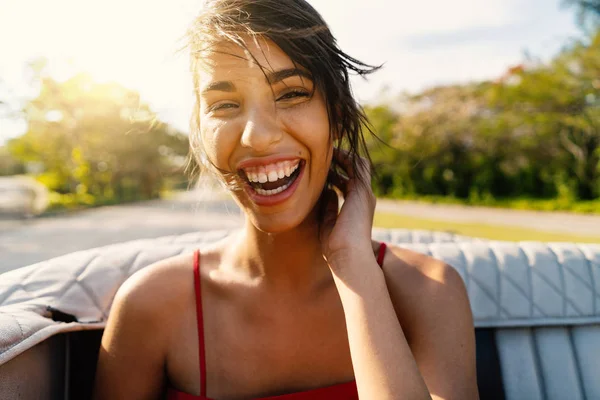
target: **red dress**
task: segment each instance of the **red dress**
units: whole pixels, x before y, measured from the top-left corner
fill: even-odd
[[[200,254],[198,250],[195,252],[194,271],[194,277],[196,300],[197,323],[199,346],[200,380],[201,393],[200,396],[193,395],[170,388],[168,391],[168,400],[212,400],[206,396],[206,371],[203,320],[201,296],[201,291],[199,267],[200,263]],[[261,398],[254,400],[329,400],[333,399],[338,400],[358,400],[358,394],[355,380],[349,382],[305,391]],[[377,261],[381,268],[386,248],[385,243],[381,243],[378,253]]]

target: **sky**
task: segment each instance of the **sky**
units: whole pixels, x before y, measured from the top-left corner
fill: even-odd
[[[308,0],[328,23],[341,48],[352,56],[371,64],[384,64],[383,68],[366,81],[353,79],[354,91],[360,102],[372,104],[385,101],[403,92],[415,92],[438,84],[457,83],[496,78],[509,68],[523,61],[526,52],[543,60],[549,59],[571,38],[578,34],[573,10],[561,9],[559,0]],[[149,1],[145,0],[0,0],[0,79],[6,83],[10,96],[23,99],[35,92],[29,87],[25,66],[28,61],[42,55],[50,60],[50,73],[58,79],[66,78],[75,71],[86,70],[99,81],[116,81],[127,87],[138,91],[163,120],[186,132],[192,103],[191,84],[185,52],[178,51],[182,43],[180,39],[199,8],[201,1],[193,0]],[[23,131],[25,124],[0,119],[0,142]]]

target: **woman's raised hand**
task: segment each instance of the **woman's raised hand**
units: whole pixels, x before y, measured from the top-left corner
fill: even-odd
[[[346,177],[336,173],[332,184],[339,189],[344,200],[338,215],[338,195],[332,188],[326,188],[323,195],[324,217],[320,233],[323,255],[331,267],[343,265],[361,253],[372,254],[371,235],[376,199],[371,189],[371,172],[369,163],[366,159],[352,154],[345,150],[335,148],[333,156],[346,174]],[[357,157],[356,170],[353,166],[352,157]]]

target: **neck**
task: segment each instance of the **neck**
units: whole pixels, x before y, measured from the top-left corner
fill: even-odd
[[[296,293],[310,291],[331,280],[331,273],[323,257],[318,232],[319,228],[316,213],[313,212],[298,226],[292,230],[276,234],[271,234],[260,231],[247,219],[244,228],[241,233],[237,248],[237,265],[244,269],[247,274],[254,279],[258,278],[269,288],[277,291],[281,290],[290,293]]]

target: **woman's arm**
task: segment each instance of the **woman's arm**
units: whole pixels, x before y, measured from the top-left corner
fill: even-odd
[[[397,317],[386,286],[385,278],[370,250],[368,254],[348,254],[348,258],[332,260],[331,265],[335,281],[343,306],[345,315],[352,361],[360,399],[407,399],[430,399],[430,395],[413,356]]]
[[[400,321],[405,329],[406,336],[421,373],[434,399],[478,399],[475,346],[475,332],[470,304],[464,282],[456,269],[439,260],[395,246],[390,246],[384,269],[388,290]]]
[[[424,256],[410,257],[413,264],[406,266],[392,254],[393,259],[386,262],[386,277],[376,262],[371,243],[371,231],[376,200],[370,188],[370,172],[368,163],[362,158],[352,162],[352,154],[336,149],[334,154],[348,177],[338,176],[334,184],[342,193],[345,200],[338,214],[338,197],[331,189],[324,192],[325,216],[320,232],[323,255],[330,267],[344,308],[351,354],[359,395],[363,399],[430,399],[432,394],[438,399],[474,399],[478,397],[476,388],[473,327],[468,299],[460,276],[450,267],[441,262]],[[435,274],[438,265],[451,278],[439,285],[440,277]],[[411,332],[410,345],[406,335]],[[409,270],[414,276],[406,275]],[[401,326],[401,320],[408,326]]]
[[[360,398],[395,399],[416,399],[429,398],[429,392],[434,399],[478,399],[476,378],[474,329],[468,299],[461,277],[453,268],[442,262],[423,255],[411,254],[408,263],[388,251],[386,263],[385,279],[371,252],[365,257],[350,254],[346,261],[336,260],[332,268],[336,284],[344,309],[353,364]],[[402,327],[399,321],[401,317],[410,326]]]
[[[160,290],[150,270],[144,270],[135,274],[124,283],[116,294],[102,340],[97,368],[93,400],[130,399],[160,399],[164,391],[164,366],[167,330],[159,315]]]

